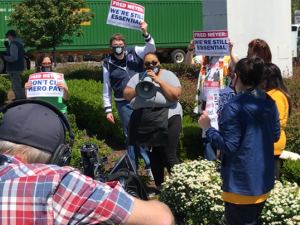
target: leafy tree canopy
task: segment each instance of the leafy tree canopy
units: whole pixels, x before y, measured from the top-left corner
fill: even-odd
[[[88,7],[87,6],[86,0],[24,0],[18,4],[12,3],[15,10],[10,16],[8,26],[13,26],[17,33],[22,39],[24,42],[26,47],[32,48],[38,50],[53,48],[55,52],[55,47],[65,43],[72,43],[71,36],[79,36],[84,34],[83,30],[80,24],[84,21],[89,21],[96,16],[94,13],[88,13],[72,14],[77,10]]]

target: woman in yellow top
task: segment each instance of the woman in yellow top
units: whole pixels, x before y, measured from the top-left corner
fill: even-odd
[[[270,63],[265,63],[264,72],[262,80],[260,86],[261,90],[264,90],[276,103],[278,109],[280,122],[281,132],[279,141],[274,144],[275,168],[275,180],[279,180],[280,176],[279,171],[279,157],[282,153],[284,149],[286,144],[286,140],[285,129],[288,117],[291,115],[291,110],[292,106],[291,101],[291,97],[288,90],[283,81],[280,69],[274,64]]]

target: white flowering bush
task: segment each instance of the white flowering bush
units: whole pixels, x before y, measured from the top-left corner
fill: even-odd
[[[183,215],[185,224],[225,224],[224,213],[224,203],[221,198],[222,189],[221,188],[222,183],[219,171],[219,167],[216,163],[205,160],[198,161],[190,161],[177,165],[173,167],[171,176],[166,178],[166,182],[162,184],[162,188],[159,200],[167,204],[174,214]]]
[[[221,187],[222,183],[219,171],[219,164],[205,160],[201,160],[199,161],[190,161],[174,166],[171,176],[166,178],[166,182],[162,184],[162,188],[159,200],[167,204],[175,215],[182,215],[184,219],[184,224],[195,224],[199,225],[210,224],[210,225],[227,224],[224,215],[224,203],[221,197],[222,192]],[[288,182],[283,183],[276,181],[275,186],[266,202],[265,206],[262,212],[260,220],[260,224],[267,225],[271,224],[292,225],[300,225],[300,189],[296,183],[292,184]]]
[[[271,193],[270,197],[267,200],[260,219],[261,224],[269,224],[292,225],[297,224],[295,225],[300,225],[300,189],[296,183],[292,184],[288,182],[283,183],[276,181],[275,186]]]

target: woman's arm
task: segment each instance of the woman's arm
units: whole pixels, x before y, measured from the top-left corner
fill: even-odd
[[[193,51],[195,46],[194,44],[194,40],[192,40],[191,39],[190,44],[188,48],[188,51],[185,58],[185,64],[189,66],[194,66],[195,64],[195,63],[193,59]]]
[[[221,119],[220,117],[219,127],[222,132],[219,131],[212,127],[211,127],[209,118],[205,110],[198,121],[199,126],[204,130],[206,130],[206,135],[210,143],[216,148],[228,155],[235,153],[239,146],[241,135],[241,127],[242,121],[240,121],[236,107],[231,105],[227,104],[223,107]]]
[[[123,98],[128,101],[131,101],[136,95],[135,89],[132,88],[128,86],[127,85],[123,92]]]
[[[57,82],[57,87],[61,89],[63,89],[63,98],[64,100],[68,100],[69,96],[69,93],[68,88],[64,82],[59,82],[58,84]]]
[[[234,68],[237,63],[239,59],[237,57],[233,52],[232,50],[233,48],[234,42],[229,39],[229,47],[230,51],[231,63],[231,67]]]
[[[150,69],[147,73],[147,75],[149,75],[153,81],[159,84],[166,98],[170,101],[175,101],[179,100],[182,90],[180,86],[175,87],[167,83],[158,76],[151,70]],[[175,77],[173,77],[177,79],[179,78]],[[162,72],[161,70],[160,74]]]

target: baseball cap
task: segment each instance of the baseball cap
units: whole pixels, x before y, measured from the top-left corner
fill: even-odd
[[[10,108],[4,115],[2,121],[0,125],[0,139],[18,144],[21,144],[29,146],[52,153],[56,150],[59,145],[65,143],[65,130],[63,125],[60,119],[55,112],[48,108],[42,105],[38,104],[31,103],[27,103]]]
[[[16,34],[15,30],[9,30],[8,32],[7,30],[6,37],[6,39],[9,35],[16,36]]]

